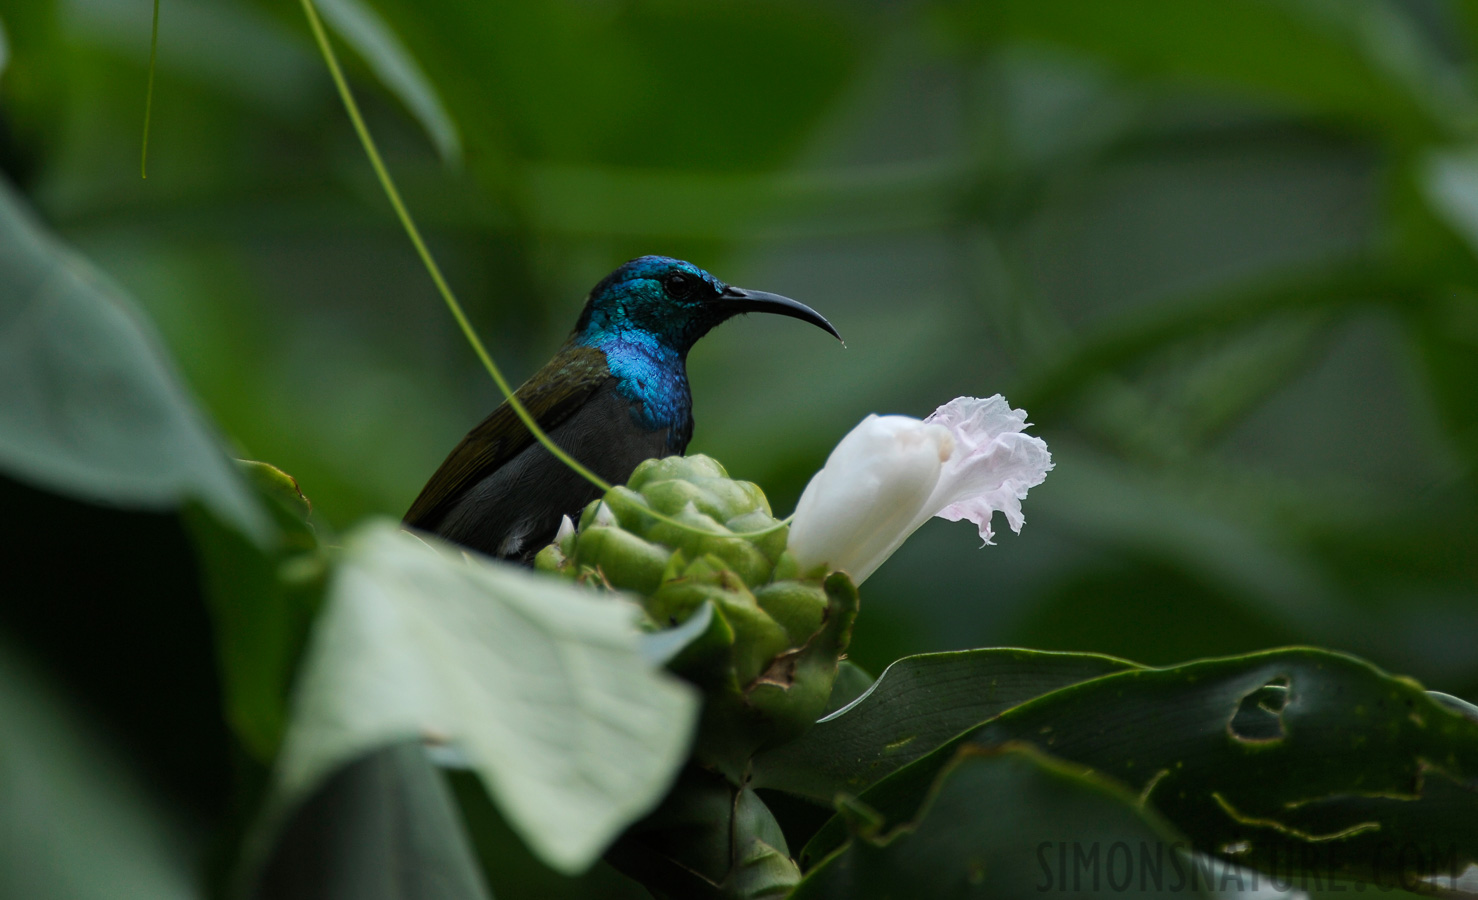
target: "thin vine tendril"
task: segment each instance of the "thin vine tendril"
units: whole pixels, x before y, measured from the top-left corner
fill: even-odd
[[[421,236],[393,181],[365,124],[314,6],[312,0],[300,0],[315,39],[324,58],[342,102],[379,181],[397,216],[445,303],[465,337],[515,413],[537,440],[559,460],[601,490],[608,490],[612,486],[570,456],[550,439],[515,395],[509,384],[475,332]]]
[[[157,55],[160,0],[154,0],[150,49],[147,79],[146,96],[141,153],[141,178],[147,179],[147,158]]]
[[[389,172],[361,115],[312,0],[300,0],[315,40],[351,122],[372,167],[395,213],[442,298],[463,334],[515,413],[539,443],[560,461],[602,491],[609,491],[612,486],[572,457],[551,440],[515,395],[509,384],[477,335],[425,243]],[[648,507],[643,513],[661,521],[695,533],[753,537],[770,533],[788,525],[789,519],[779,521],[776,525],[754,532],[716,532],[674,519]]]

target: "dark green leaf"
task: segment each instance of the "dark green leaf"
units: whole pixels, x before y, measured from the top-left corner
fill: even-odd
[[[1478,295],[1462,292],[1432,302],[1422,309],[1414,311],[1409,320],[1429,389],[1429,395],[1451,444],[1460,453],[1469,472],[1478,472],[1478,393],[1472,389],[1478,382]]]
[[[865,669],[849,660],[844,659],[839,662],[837,674],[823,719],[853,702],[871,687],[875,680]]]
[[[0,749],[0,896],[41,900],[108,900],[131,897],[183,900],[200,896],[196,836],[157,799],[143,790],[140,780],[113,752],[107,737],[87,725],[61,696],[19,662],[8,643],[0,647],[0,720],[5,723]]]
[[[797,741],[758,755],[753,764],[753,780],[756,787],[775,788],[806,796],[828,805],[839,791],[858,793],[888,774],[925,755],[965,730],[1020,704],[1063,687],[1133,667],[1132,663],[1104,656],[995,648],[913,656],[897,661],[853,704],[824,718]]]
[[[1359,660],[1327,651],[1295,648],[1160,669],[1131,670],[1070,687],[1011,710],[875,785],[862,799],[889,816],[910,808],[960,743],[989,748],[1020,741],[1128,784],[1207,853],[1231,853],[1239,863],[1284,873],[1302,867],[1361,880],[1393,879],[1391,846],[1420,845],[1426,865],[1436,859],[1444,876],[1478,859],[1478,724],[1445,706],[1407,679],[1390,676]],[[812,857],[840,844],[842,827],[833,820],[805,851]]]
[[[196,549],[178,514],[96,506],[0,477],[0,541],[3,577],[0,581],[0,629],[14,638],[118,743],[145,776],[204,820],[215,821],[229,807],[234,779],[230,735],[221,716],[222,687]]]
[[[797,900],[836,898],[848,900],[907,900],[920,897],[997,898],[1017,900],[1047,892],[1104,896],[1130,889],[1136,897],[1202,896],[1194,864],[1183,854],[1188,845],[1119,785],[1043,756],[1028,747],[1009,745],[989,750],[968,746],[952,752],[918,809],[871,824],[871,829],[855,836],[845,849],[816,866],[793,896]]]
[[[775,900],[787,896],[801,875],[790,855],[785,835],[772,812],[753,790],[735,787],[726,778],[694,764],[685,769],[659,808],[625,833],[606,857],[615,866],[651,889],[657,896],[685,900]]]
[[[420,742],[409,742],[379,750],[340,769],[313,792],[280,834],[272,856],[254,888],[254,896],[267,900],[491,900],[451,796]]]

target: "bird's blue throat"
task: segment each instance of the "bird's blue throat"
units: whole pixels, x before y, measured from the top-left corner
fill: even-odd
[[[634,421],[646,431],[668,430],[670,444],[675,447],[685,444],[691,433],[691,395],[685,371],[685,355],[650,332],[640,329],[604,330],[581,337],[577,343],[604,351],[611,374],[617,377],[617,391],[632,404],[631,413]]]

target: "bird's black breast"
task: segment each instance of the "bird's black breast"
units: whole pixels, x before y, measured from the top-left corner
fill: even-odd
[[[490,555],[527,560],[553,539],[563,515],[576,518],[583,507],[601,495],[598,489],[535,443],[467,489],[450,507],[434,530],[448,539]],[[647,459],[683,452],[686,440],[677,445],[668,429],[648,430],[634,419],[631,402],[617,391],[614,378],[596,390],[590,400],[548,433],[557,445],[613,485],[626,482],[637,464]]]

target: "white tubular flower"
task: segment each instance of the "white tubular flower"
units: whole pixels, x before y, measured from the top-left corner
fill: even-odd
[[[936,515],[951,521],[967,519],[975,523],[985,544],[993,543],[990,522],[993,512],[1003,511],[1012,530],[1019,533],[1024,521],[1020,503],[1029,488],[1041,483],[1052,466],[1050,454],[1042,439],[1021,433],[1027,425],[1025,411],[1011,409],[1002,396],[986,398],[957,397],[922,421],[905,416],[869,416],[838,443],[821,471],[814,476],[801,496],[791,527],[788,546],[804,571],[824,565],[847,572],[859,584],[881,565],[924,521]]]

